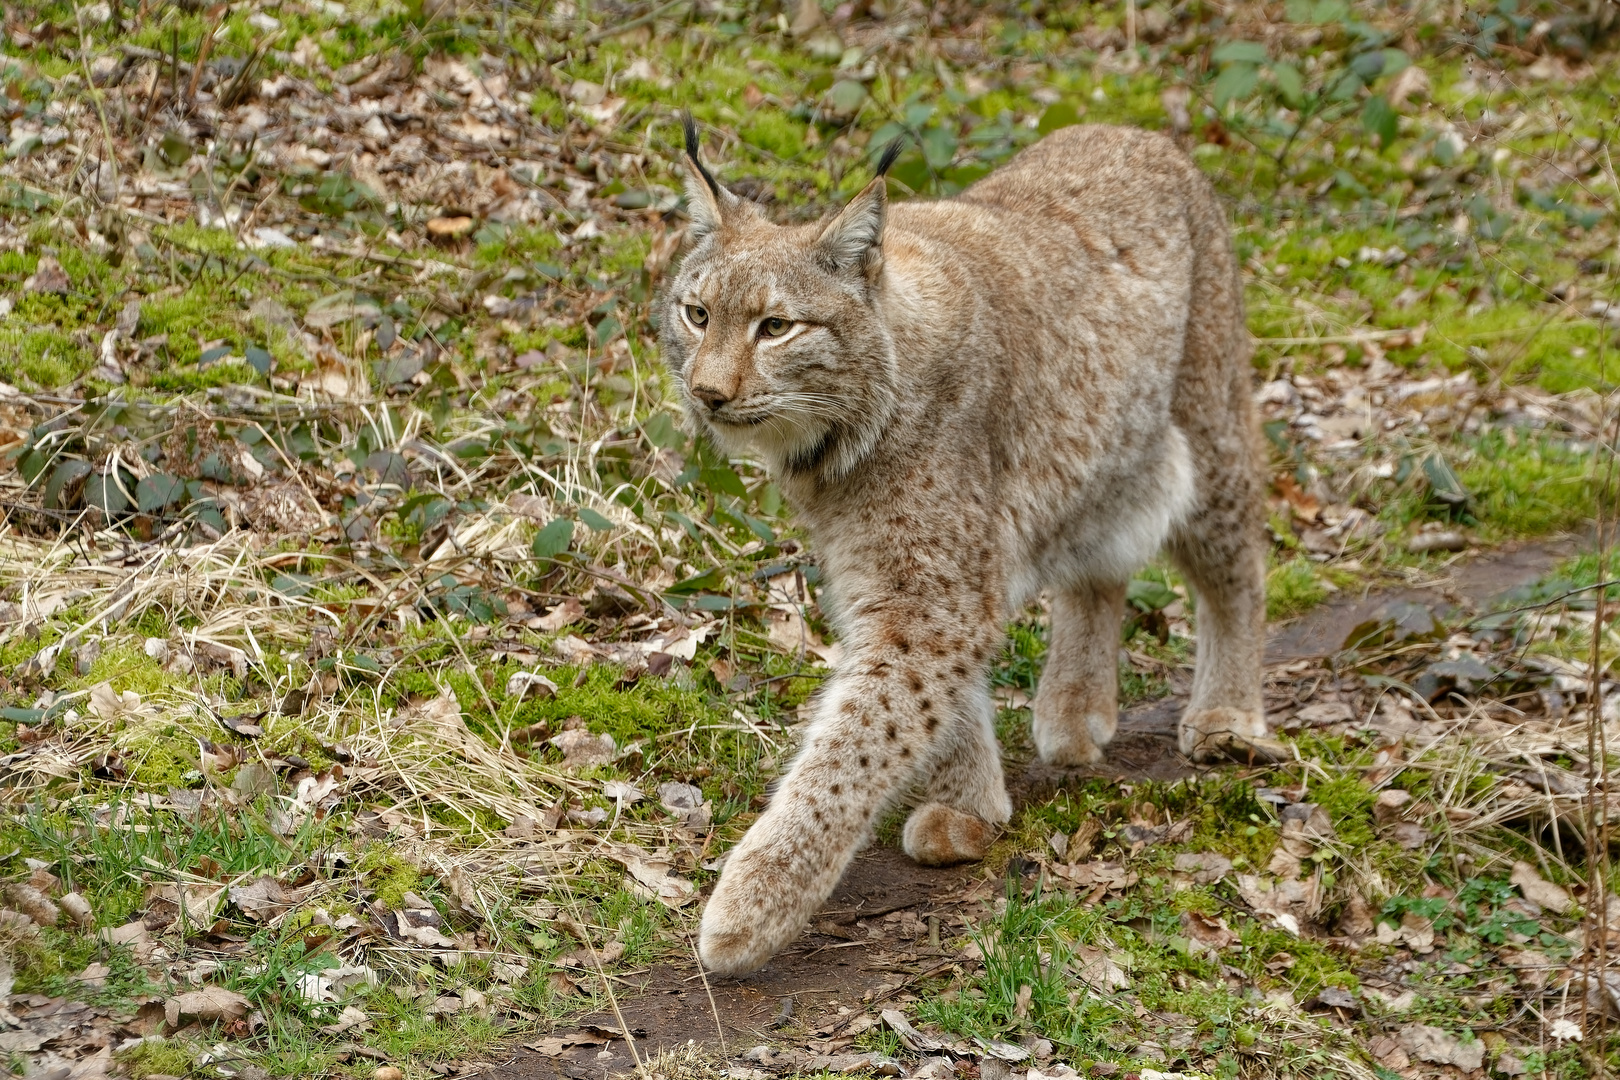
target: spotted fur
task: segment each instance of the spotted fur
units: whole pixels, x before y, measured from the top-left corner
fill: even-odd
[[[979,858],[1011,813],[994,732],[988,675],[1008,618],[1044,588],[1052,597],[1052,643],[1033,710],[1035,742],[1044,761],[1070,766],[1098,761],[1115,730],[1118,633],[1129,575],[1165,547],[1197,591],[1198,666],[1180,737],[1182,750],[1202,757],[1229,738],[1263,735],[1260,672],[1263,596],[1262,481],[1240,281],[1221,208],[1204,177],[1167,138],[1133,129],[1078,125],[1052,134],[953,199],[888,204],[880,177],[826,223],[781,227],[707,177],[691,139],[693,246],[664,296],[662,348],[692,423],[727,451],[763,458],[810,533],[828,583],[824,599],[845,648],[792,766],[765,812],[731,853],[703,918],[700,953],[712,970],[737,974],[757,968],[795,937],[831,892],[885,807],[919,788],[923,798],[904,829],[905,850],[928,864]]]

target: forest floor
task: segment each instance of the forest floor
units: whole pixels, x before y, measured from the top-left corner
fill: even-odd
[[[907,3],[636,3],[39,0],[0,8],[0,792],[0,1071],[50,1077],[729,1076],[870,1072],[935,1078],[1585,1076],[1620,1068],[1620,920],[1606,826],[1608,738],[1620,738],[1615,586],[1601,515],[1612,514],[1620,305],[1620,189],[1610,140],[1620,86],[1620,10],[1609,3]],[[755,977],[706,980],[692,946],[703,894],[793,752],[805,706],[838,654],[817,606],[817,560],[757,462],[728,461],[684,435],[657,363],[653,299],[684,234],[677,115],[693,113],[719,178],[784,221],[817,217],[860,188],[891,137],[911,139],[890,181],[894,198],[949,196],[1046,132],[1078,122],[1132,123],[1173,133],[1228,202],[1247,283],[1259,399],[1273,456],[1266,703],[1282,759],[1195,767],[1172,748],[1196,633],[1195,601],[1165,564],[1135,579],[1121,648],[1122,730],[1102,767],[1064,773],[1036,765],[1026,726],[1047,632],[1039,604],[1014,623],[994,677],[1016,817],[983,865],[924,871],[897,853],[897,812],[804,938]]]

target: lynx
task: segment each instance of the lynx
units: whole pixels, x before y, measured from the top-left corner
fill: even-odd
[[[1033,706],[1033,739],[1043,761],[1072,767],[1098,761],[1116,729],[1118,652],[1127,581],[1163,547],[1196,591],[1196,671],[1178,735],[1182,752],[1205,758],[1265,734],[1260,683],[1264,600],[1263,482],[1239,275],[1220,204],[1206,179],[1170,139],[1141,130],[1087,125],[1054,132],[954,198],[887,204],[885,172],[896,155],[891,146],[874,179],[837,214],[820,223],[780,227],[719,183],[701,162],[695,128],[686,120],[691,246],[663,299],[662,350],[691,423],[727,452],[763,460],[809,533],[827,583],[821,599],[842,642],[842,657],[819,699],[797,758],[761,816],[731,853],[702,918],[700,957],[719,974],[748,973],[792,941],[827,899],[886,807],[909,796],[918,802],[903,828],[904,851],[924,865],[980,859],[1012,813],[995,734],[988,674],[1009,620],[1043,589],[1050,594],[1050,647]]]

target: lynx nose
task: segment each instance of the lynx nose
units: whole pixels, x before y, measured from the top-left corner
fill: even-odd
[[[716,411],[733,398],[720,390],[711,387],[698,385],[691,388],[692,395],[700,401],[712,412]]]

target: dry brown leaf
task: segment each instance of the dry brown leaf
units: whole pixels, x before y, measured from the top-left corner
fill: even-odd
[[[211,986],[170,997],[165,1004],[165,1017],[170,1028],[179,1028],[183,1021],[193,1020],[205,1023],[239,1020],[246,1016],[251,1007],[251,1002],[245,996],[222,987]]]
[[[610,763],[617,757],[617,745],[610,734],[594,735],[582,729],[561,732],[548,741],[564,753],[564,757],[560,767],[569,770]]]
[[[1519,888],[1521,893],[1526,899],[1555,914],[1565,914],[1573,904],[1569,893],[1561,887],[1542,878],[1535,866],[1527,862],[1519,861],[1514,863],[1510,877],[1511,883]]]
[[[1483,1068],[1484,1044],[1476,1039],[1464,1041],[1440,1028],[1419,1024],[1402,1027],[1396,1035],[1402,1049],[1418,1059],[1441,1065],[1453,1065],[1465,1072],[1472,1072]]]

